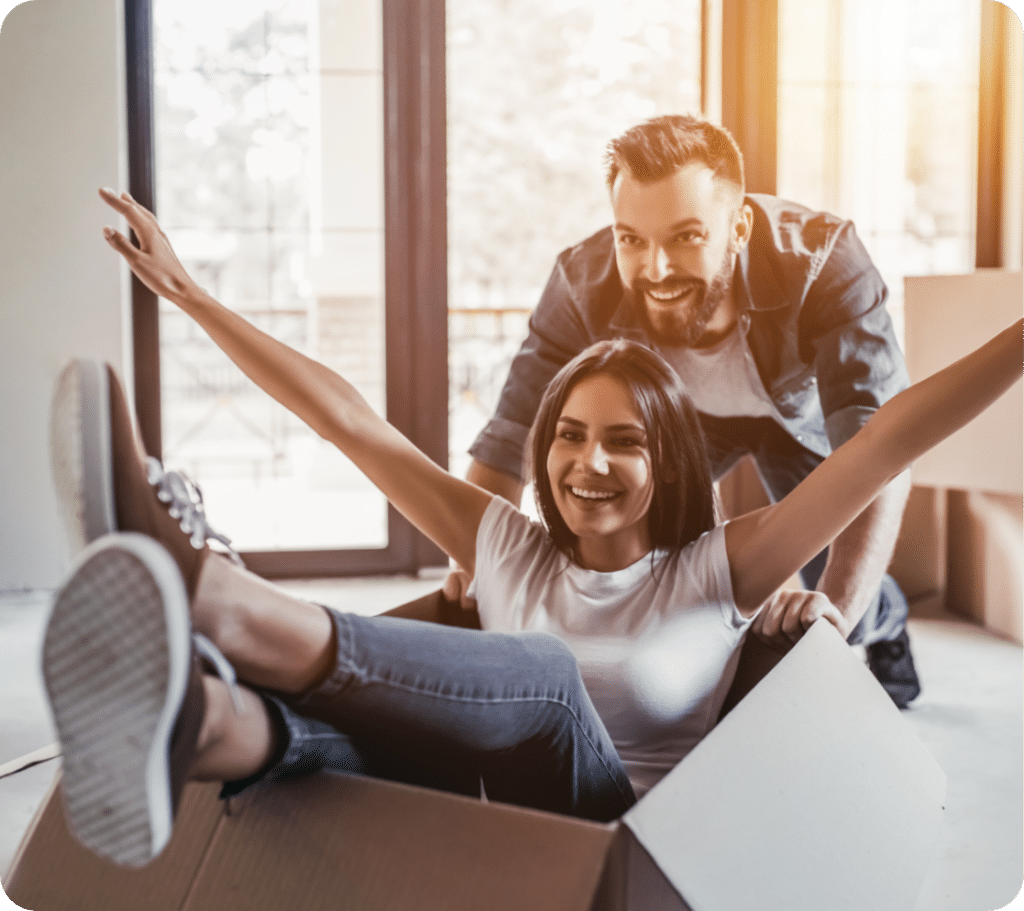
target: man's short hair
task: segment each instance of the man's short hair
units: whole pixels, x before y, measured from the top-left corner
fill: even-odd
[[[609,142],[606,148],[606,182],[610,192],[619,173],[624,170],[641,183],[653,182],[669,176],[691,161],[700,161],[709,167],[717,178],[728,180],[737,186],[742,194],[745,186],[742,154],[732,135],[723,127],[691,115],[666,115],[648,120],[631,128]]]

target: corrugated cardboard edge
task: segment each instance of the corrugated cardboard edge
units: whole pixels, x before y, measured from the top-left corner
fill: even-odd
[[[11,898],[9,890],[12,877],[14,877],[30,844],[34,833],[39,826],[49,804],[54,800],[60,780],[60,772],[58,769],[43,799],[35,811],[32,818],[7,870],[3,872],[2,879],[5,893]],[[59,794],[55,797],[59,800]]]
[[[12,901],[29,911],[106,911],[119,908],[145,908],[149,911],[179,911],[217,829],[223,810],[217,796],[219,785],[190,784],[185,790],[178,816],[178,830],[165,850],[153,863],[141,870],[124,870],[94,856],[77,842],[67,828],[60,791],[58,773],[17,851],[4,884],[5,892]]]

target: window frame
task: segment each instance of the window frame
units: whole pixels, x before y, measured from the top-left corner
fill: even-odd
[[[721,4],[721,122],[732,134],[743,153],[746,188],[747,192],[775,194],[777,184],[778,68],[778,0],[720,0]]]
[[[385,381],[387,419],[439,465],[446,467],[448,449],[445,16],[444,0],[383,0],[383,65],[385,237]],[[447,565],[447,557],[388,504],[388,546],[360,549],[250,551],[241,553],[248,569],[268,578],[414,573],[424,567]],[[156,200],[152,0],[125,0],[129,190],[137,201],[154,211]],[[162,458],[158,297],[133,277],[131,287],[135,406],[143,443],[149,455]]]
[[[1017,75],[1011,64],[1012,44],[1010,30],[1020,28],[1020,21],[1005,3],[994,0],[981,0],[981,42],[979,88],[975,263],[976,268],[1020,268],[1020,251],[1007,248],[1007,243],[1020,236],[1024,211],[1007,211],[1020,198],[1015,194],[1008,196],[1006,189],[1014,183],[1020,185],[1021,173],[1011,173],[1020,160],[1006,155],[1006,142],[1014,136],[1009,107],[1015,97],[1020,98],[1021,86],[1012,84]]]

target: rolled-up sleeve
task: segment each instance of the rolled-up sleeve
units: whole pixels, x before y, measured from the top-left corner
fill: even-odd
[[[825,420],[825,430],[833,451],[854,436],[878,409],[861,406],[851,406],[828,415]]]
[[[488,423],[476,438],[469,450],[473,458],[485,465],[515,477],[525,482],[523,467],[525,460],[525,449],[530,427],[495,415]]]

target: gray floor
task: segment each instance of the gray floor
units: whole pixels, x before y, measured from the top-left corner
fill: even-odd
[[[917,905],[918,911],[996,911],[1011,902],[1020,890],[1024,871],[1024,699],[1022,692],[1023,661],[1021,648],[953,618],[932,612],[930,616],[913,619],[910,630],[925,694],[905,713],[948,776],[946,819],[936,855]],[[0,595],[0,765],[53,742],[53,731],[43,698],[37,655],[47,605],[45,595]],[[371,615],[438,587],[436,580],[377,579],[295,583],[290,586],[302,597]],[[0,780],[0,872],[6,871],[23,834],[53,778],[58,763],[54,760]]]

